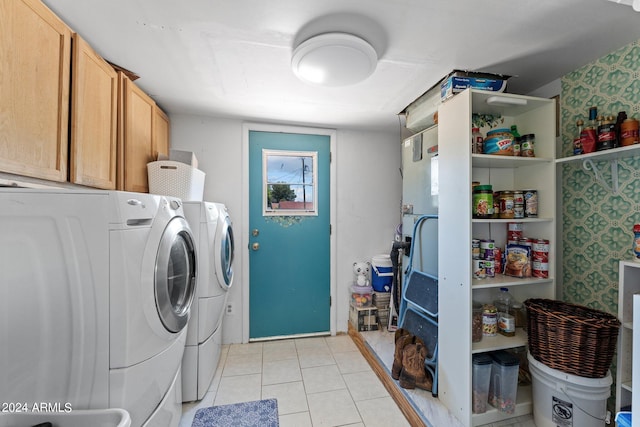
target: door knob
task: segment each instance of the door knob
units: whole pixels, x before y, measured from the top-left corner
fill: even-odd
[[[258,245],[260,244],[256,242],[252,244],[252,250],[256,251],[259,250],[260,245]]]
[[[253,229],[252,232],[252,236],[257,237],[259,234],[259,230],[257,229]]]

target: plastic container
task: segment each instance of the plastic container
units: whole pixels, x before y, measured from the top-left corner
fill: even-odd
[[[371,267],[372,285],[375,291],[380,292],[390,292],[391,290],[393,276],[392,267],[392,263],[389,255],[382,254],[372,257]]]
[[[486,354],[482,353],[480,354],[474,354],[472,360],[473,371],[472,372],[472,412],[476,414],[485,413],[487,409],[489,388],[492,368],[492,358]]]
[[[481,303],[474,302],[472,308],[472,342],[479,342],[482,340],[483,332],[483,307]]]
[[[372,306],[373,288],[369,286],[361,286],[353,285],[351,288],[352,292],[351,297],[351,303],[356,307],[368,307]]]
[[[69,412],[26,412],[18,413],[14,412],[4,413],[0,413],[0,427],[29,427],[38,425],[44,423],[50,423],[55,427],[85,427],[89,426],[96,427],[129,427],[131,423],[130,415],[126,410],[117,408],[110,408],[101,410],[78,410],[74,409]]]
[[[617,427],[632,427],[632,413],[630,412],[620,412],[616,414],[615,420]]]
[[[483,153],[485,154],[513,156],[513,136],[509,129],[503,128],[501,129],[497,129],[487,132],[487,136],[484,141],[483,148]]]
[[[489,403],[493,406],[500,412],[507,414],[513,414],[515,409],[517,394],[519,367],[519,361],[517,357],[505,351],[497,351],[491,353],[492,363],[491,376],[489,390]]]
[[[149,193],[153,194],[171,196],[180,198],[184,201],[202,201],[204,192],[205,174],[204,172],[184,163],[175,161],[166,160],[151,162],[147,164],[149,187]]]
[[[507,287],[501,287],[498,293],[494,299],[494,304],[499,312],[504,313],[509,313],[512,305],[515,300],[509,292]]]
[[[538,361],[529,353],[527,357],[532,378],[533,411],[534,421],[537,427],[573,426],[588,427],[600,427],[604,425],[607,414],[607,400],[611,392],[612,377],[609,371],[604,378],[588,378],[566,373],[549,367]]]

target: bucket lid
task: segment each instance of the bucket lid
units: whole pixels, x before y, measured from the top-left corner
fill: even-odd
[[[475,365],[487,365],[492,363],[492,359],[488,354],[484,353],[480,353],[478,354],[474,354],[472,357],[472,363]]]
[[[386,254],[380,254],[372,257],[372,265],[386,267],[391,267],[392,265],[390,255]]]
[[[572,384],[588,387],[609,387],[612,383],[612,379],[610,371],[607,371],[607,375],[603,378],[589,378],[567,373],[556,369],[554,369],[537,360],[532,356],[530,352],[527,352],[527,356],[530,368],[533,367],[534,371],[537,370],[545,374]]]

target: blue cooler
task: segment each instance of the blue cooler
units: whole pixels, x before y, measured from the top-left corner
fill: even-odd
[[[373,257],[371,262],[372,270],[372,286],[375,291],[380,292],[389,292],[391,291],[393,275],[392,266],[390,255],[381,254]]]

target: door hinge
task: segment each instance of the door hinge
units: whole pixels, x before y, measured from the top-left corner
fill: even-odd
[[[332,235],[332,226],[333,225],[329,224],[329,234]]]
[[[331,308],[332,304],[332,298],[333,297],[329,296],[329,305]]]
[[[332,161],[332,152],[329,152],[329,158],[331,164]]]

